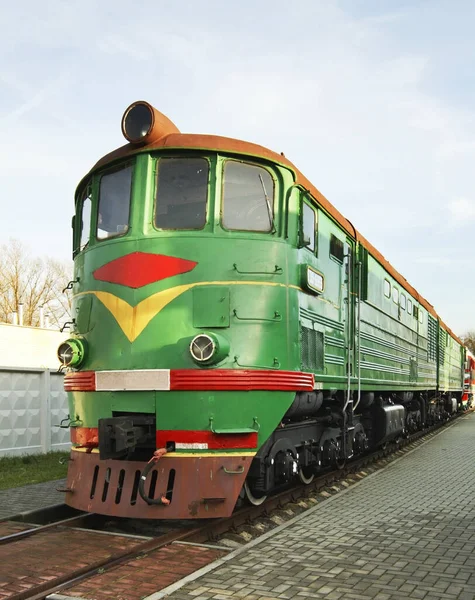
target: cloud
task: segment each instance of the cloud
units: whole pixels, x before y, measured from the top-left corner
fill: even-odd
[[[150,54],[145,50],[143,44],[141,48],[136,44],[130,42],[130,40],[124,35],[108,34],[98,41],[98,49],[104,52],[112,55],[117,54],[123,54],[130,58],[144,61],[151,58]]]
[[[460,197],[453,200],[448,204],[448,208],[451,215],[453,221],[457,223],[465,223],[471,221],[475,219],[475,201],[469,199],[465,197]]]
[[[6,85],[15,90],[20,92],[20,97],[27,98],[19,102],[15,108],[2,117],[0,117],[0,124],[3,126],[14,123],[27,113],[36,110],[41,113],[51,116],[61,121],[65,121],[61,116],[50,110],[48,100],[60,93],[61,89],[65,87],[69,81],[69,76],[65,73],[61,73],[53,78],[41,87],[34,90],[26,84],[22,84],[19,80],[13,81],[6,75],[0,77]],[[44,107],[46,104],[46,107],[40,111],[40,107]]]
[[[418,257],[413,260],[417,264],[424,265],[445,266],[449,266],[453,264],[453,261],[449,258],[441,256],[426,256],[422,257]]]

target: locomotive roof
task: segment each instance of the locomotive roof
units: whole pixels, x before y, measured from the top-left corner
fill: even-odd
[[[155,149],[180,149],[217,151],[265,159],[289,168],[295,174],[295,183],[308,190],[318,202],[341,226],[347,233],[361,244],[387,271],[390,275],[434,317],[439,320],[442,327],[459,343],[464,344],[442,320],[437,314],[434,308],[385,258],[328,200],[297,168],[297,167],[282,154],[277,153],[257,144],[220,136],[200,134],[171,133],[149,143],[140,145],[129,143],[115,150],[101,158],[94,166],[92,172],[117,160]]]

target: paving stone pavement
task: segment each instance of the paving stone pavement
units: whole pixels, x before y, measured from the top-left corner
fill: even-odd
[[[172,600],[264,600],[318,598],[329,600],[405,600],[409,599],[432,600],[475,600],[475,523],[474,519],[475,487],[475,413],[466,415],[421,447],[342,493],[320,504],[311,512],[268,538],[241,552],[227,562],[167,596]]]
[[[61,488],[65,486],[66,479],[59,480],[29,485],[18,488],[9,489],[0,491],[0,520],[20,513],[34,510],[64,502],[64,493],[57,492],[56,488]]]

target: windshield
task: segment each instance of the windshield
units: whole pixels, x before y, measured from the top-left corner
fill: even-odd
[[[237,230],[269,232],[273,227],[274,182],[269,172],[265,169],[254,165],[233,161],[226,161],[224,169],[223,214],[223,225],[226,229]]]
[[[122,235],[128,231],[129,225],[130,202],[132,175],[133,167],[130,165],[126,167],[103,175],[100,180],[98,212],[97,227],[96,235],[98,240],[101,240]]]
[[[208,190],[209,165],[207,160],[202,158],[161,158],[158,163],[157,186],[155,205],[155,227],[162,229],[202,229],[206,221],[206,209]]]

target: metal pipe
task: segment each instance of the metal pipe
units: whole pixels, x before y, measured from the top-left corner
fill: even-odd
[[[358,330],[357,332],[358,354],[358,378],[357,399],[353,409],[355,411],[359,404],[361,399],[361,369],[360,365],[361,361],[361,350],[360,352],[361,344],[361,284],[362,272],[361,274],[362,264],[360,260],[357,264],[358,266],[358,302],[357,325]]]
[[[19,303],[18,306],[18,312],[19,326],[23,326],[24,322],[24,307],[23,303]]]
[[[12,324],[14,325],[18,325],[18,315],[17,311],[13,311],[12,314]]]
[[[351,341],[351,290],[352,286],[351,277],[351,250],[349,247],[347,257],[347,281],[346,279],[347,287],[346,311],[347,327],[347,376],[347,395],[345,404],[343,410],[344,414],[351,400],[351,354],[353,349],[353,345]]]
[[[45,306],[40,306],[39,309],[39,326],[40,328],[44,328],[45,324],[44,307]]]

